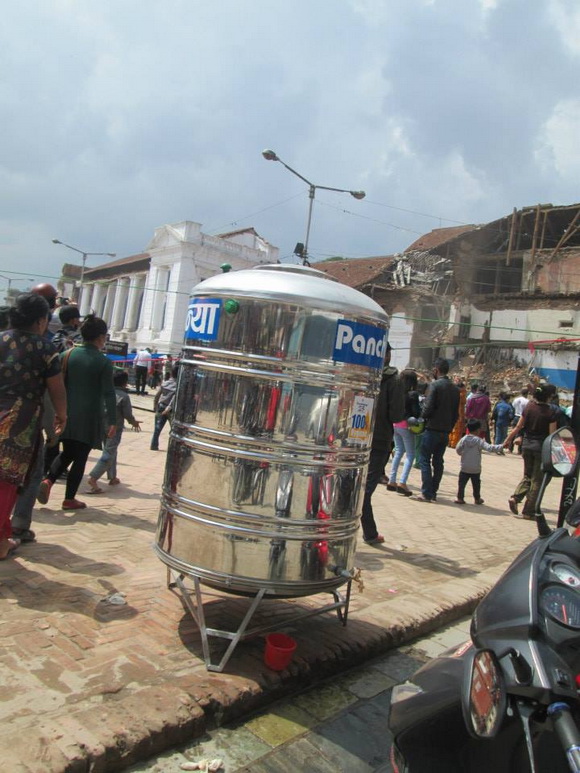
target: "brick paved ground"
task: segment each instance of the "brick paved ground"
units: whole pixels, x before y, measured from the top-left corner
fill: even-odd
[[[356,561],[364,569],[365,591],[361,596],[354,591],[348,627],[344,628],[330,615],[316,617],[289,629],[298,642],[298,650],[289,670],[278,675],[262,663],[263,639],[242,642],[223,674],[207,673],[202,659],[199,633],[177,597],[165,586],[166,570],[152,552],[165,454],[148,451],[153,414],[142,410],[144,433],[126,432],[120,450],[120,476],[124,484],[96,497],[85,497],[90,507],[72,514],[61,511],[62,484],[56,484],[50,503],[34,513],[38,543],[22,546],[16,558],[0,563],[0,616],[1,656],[0,747],[3,751],[2,769],[11,772],[116,771],[173,744],[184,742],[203,732],[207,725],[228,721],[339,670],[343,670],[466,613],[520,549],[535,535],[535,525],[508,517],[505,502],[521,473],[520,457],[486,457],[483,488],[485,506],[454,506],[458,456],[450,450],[438,505],[419,503],[381,489],[375,496],[379,526],[388,539],[383,547],[360,546]],[[211,617],[227,628],[243,613],[248,601],[232,597],[212,604]],[[268,601],[261,619],[283,616],[291,609],[321,603],[314,597],[293,602]],[[555,481],[546,496],[546,514],[554,521],[560,486]],[[115,592],[125,594],[126,604],[118,607],[103,600]],[[409,484],[415,489],[420,473],[414,471]],[[135,404],[150,405],[150,398],[136,398]]]

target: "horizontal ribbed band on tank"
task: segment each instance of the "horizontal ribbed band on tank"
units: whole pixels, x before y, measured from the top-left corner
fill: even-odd
[[[369,368],[330,360],[315,363],[301,359],[286,359],[194,346],[185,346],[183,352],[202,352],[204,356],[182,357],[180,361],[181,365],[192,365],[202,370],[217,371],[250,377],[294,383],[297,379],[313,384],[327,385],[339,388],[346,385],[365,391],[369,390],[373,387],[369,379]],[[331,370],[328,363],[333,363]],[[338,378],[344,374],[344,379]]]
[[[234,459],[242,459],[267,463],[271,465],[278,464],[302,469],[309,467],[319,471],[326,468],[341,469],[352,469],[362,466],[368,461],[369,451],[353,452],[352,448],[317,447],[313,446],[308,447],[302,456],[298,455],[296,445],[290,450],[284,451],[282,447],[277,451],[264,447],[264,439],[258,439],[261,443],[256,443],[257,450],[243,450],[239,446],[233,447],[233,436],[227,436],[230,442],[228,446],[188,437],[177,436],[172,434],[172,440],[198,451]],[[328,459],[328,455],[332,455],[332,464],[330,465]],[[321,455],[320,459],[314,458],[312,454]],[[274,446],[273,442],[269,440],[267,445]],[[239,441],[246,440],[240,437]]]
[[[222,531],[243,535],[270,538],[281,538],[291,540],[324,540],[351,539],[358,530],[358,519],[335,519],[322,520],[314,518],[309,519],[285,518],[253,514],[246,511],[226,510],[174,494],[170,495],[164,494],[161,501],[163,509],[175,516],[209,526],[219,527],[219,535],[223,536]],[[195,508],[196,512],[176,506],[181,505],[187,508]],[[270,525],[273,528],[262,528]]]

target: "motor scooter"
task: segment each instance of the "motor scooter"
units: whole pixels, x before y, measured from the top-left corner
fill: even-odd
[[[575,474],[579,453],[570,429],[563,427],[545,439],[542,449],[542,467],[544,475],[536,506],[537,538],[523,550],[477,607],[470,628],[471,641],[425,664],[406,681],[393,688],[388,725],[393,735],[391,763],[395,773],[556,773],[580,770],[580,561],[580,500],[575,503],[565,518],[573,533],[564,528],[551,531],[541,510],[541,501],[550,478]]]

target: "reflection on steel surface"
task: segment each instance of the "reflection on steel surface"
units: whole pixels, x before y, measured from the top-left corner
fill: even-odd
[[[156,546],[160,559],[178,571],[199,577],[203,583],[239,593],[252,593],[264,586],[273,595],[296,596],[326,591],[346,581],[335,571],[352,569],[362,492],[372,432],[372,410],[382,370],[333,360],[337,323],[341,318],[374,326],[381,337],[387,329],[387,315],[368,297],[331,281],[314,269],[277,266],[271,270],[234,272],[205,281],[195,288],[193,298],[209,298],[219,324],[210,340],[188,340],[184,349],[166,467]],[[227,300],[235,298],[235,313],[227,314]],[[197,308],[191,318],[203,319]],[[356,409],[363,419],[352,419]],[[354,432],[355,423],[365,429]]]

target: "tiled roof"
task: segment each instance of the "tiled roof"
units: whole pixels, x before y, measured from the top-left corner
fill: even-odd
[[[360,288],[370,283],[378,278],[387,270],[391,268],[396,259],[392,256],[382,256],[366,258],[348,259],[332,261],[327,261],[314,264],[313,267],[328,274],[344,284],[354,288]]]
[[[148,269],[151,259],[149,253],[141,253],[105,263],[98,266],[86,269],[84,277],[86,281],[119,274],[124,270],[133,272]]]
[[[428,233],[422,236],[406,248],[405,252],[416,251],[423,251],[435,248],[463,234],[471,231],[479,227],[475,225],[462,225],[458,226],[435,229]]]

